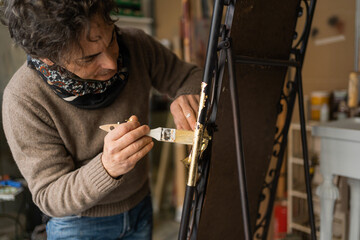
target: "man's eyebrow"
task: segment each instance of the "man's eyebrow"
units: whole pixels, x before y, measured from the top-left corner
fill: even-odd
[[[90,55],[79,58],[79,60],[83,60],[93,58],[101,54],[101,52],[100,52],[98,53],[97,53]],[[111,39],[108,45],[108,47],[111,45],[114,40],[114,36],[115,36],[116,29],[114,27]]]

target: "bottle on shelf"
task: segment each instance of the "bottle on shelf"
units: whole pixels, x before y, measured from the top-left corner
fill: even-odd
[[[347,105],[345,101],[341,101],[339,104],[337,115],[337,120],[339,120],[347,118],[349,114],[349,110]]]
[[[347,102],[349,110],[349,115],[350,117],[354,117],[356,115],[356,111],[358,106],[358,94],[359,76],[360,76],[358,72],[351,72],[349,76],[348,91],[348,100]]]
[[[321,107],[320,112],[320,120],[321,122],[325,122],[329,120],[329,108],[328,104],[324,103]]]

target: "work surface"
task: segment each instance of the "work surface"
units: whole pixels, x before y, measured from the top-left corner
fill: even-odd
[[[313,135],[321,138],[320,169],[323,179],[322,184],[318,187],[317,192],[320,198],[321,213],[320,222],[320,240],[332,239],[332,225],[334,204],[335,200],[339,198],[339,190],[333,183],[333,178],[337,175],[347,177],[350,188],[350,224],[349,239],[360,239],[360,230],[358,226],[360,219],[360,176],[359,172],[360,164],[360,118],[352,118],[332,122],[324,123],[313,127]]]

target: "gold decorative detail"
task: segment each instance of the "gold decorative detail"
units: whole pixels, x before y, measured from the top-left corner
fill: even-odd
[[[190,186],[194,186],[196,185],[198,165],[197,162],[202,153],[206,148],[208,144],[209,139],[204,138],[204,133],[205,129],[203,124],[199,123],[199,120],[200,116],[206,105],[206,101],[208,97],[206,94],[205,88],[207,87],[207,83],[203,82],[202,81],[201,87],[201,91],[199,104],[199,108],[198,119],[196,124],[196,128],[194,134],[193,147],[190,156],[186,159],[184,160],[185,164],[189,166],[189,171],[187,185]]]
[[[207,85],[205,82],[202,82],[201,87],[202,88],[201,93],[200,99],[199,104],[200,102],[199,109],[199,113],[200,115],[200,111],[204,110],[203,109],[206,105],[206,101],[208,97],[205,92],[205,89]]]
[[[204,91],[207,85],[207,83],[203,82],[201,84],[202,93],[205,93],[205,91]]]
[[[197,160],[199,156],[201,147],[200,145],[201,143],[201,138],[203,134],[204,126],[201,124],[197,122],[197,125],[194,136],[194,141],[191,155],[190,160],[189,170],[187,186],[194,186],[196,185],[197,169]]]
[[[212,139],[211,136],[209,136],[208,132],[205,130],[204,136],[201,143],[200,154],[199,158],[202,158],[202,155],[203,153],[206,149],[210,140]],[[190,155],[184,159],[180,161],[186,166],[184,167],[189,168],[191,160],[191,152]]]

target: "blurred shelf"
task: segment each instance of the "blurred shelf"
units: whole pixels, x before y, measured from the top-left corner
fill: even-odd
[[[293,222],[290,226],[291,228],[296,230],[299,231],[309,234],[311,233],[311,231],[309,227]],[[319,239],[320,235],[319,231],[316,232],[316,233],[316,234]]]
[[[19,195],[24,189],[23,187],[19,188],[12,187],[6,186],[4,187],[0,187],[0,202],[3,201],[14,201],[17,195]]]
[[[307,198],[307,194],[304,192],[303,192],[296,190],[292,190],[291,194],[292,196],[300,198],[306,200]],[[313,201],[316,202],[320,202],[320,201],[319,197],[315,195],[315,197],[313,194]]]
[[[309,224],[309,220],[308,211],[304,172],[304,160],[302,157],[301,128],[299,123],[292,123],[289,130],[288,155],[287,161],[288,177],[287,181],[288,185],[288,197],[287,201],[288,215],[287,219],[288,223],[288,233],[296,232],[296,231],[304,233],[310,237],[311,231]],[[346,236],[346,214],[341,210],[342,196],[336,201],[336,208],[334,214],[333,226],[337,226],[337,230],[332,239],[335,240],[344,240]],[[311,132],[314,125],[319,124],[316,122],[311,122],[306,125],[306,130],[310,164],[318,163],[320,148],[321,146],[320,139],[312,136]],[[315,218],[315,226],[317,230],[317,235],[319,238],[320,219],[319,221],[320,209],[320,199],[316,194],[316,189],[320,181],[317,174],[316,182],[313,176],[311,186],[312,188],[313,206]],[[334,184],[337,184],[338,179],[334,179]],[[316,165],[314,168],[314,172],[316,172]]]
[[[116,16],[118,20],[117,19],[116,25],[121,28],[129,28],[129,27],[133,28],[137,28],[142,30],[146,33],[150,35],[152,35],[153,31],[152,30],[153,19],[152,18],[142,17],[121,16],[120,16]]]

